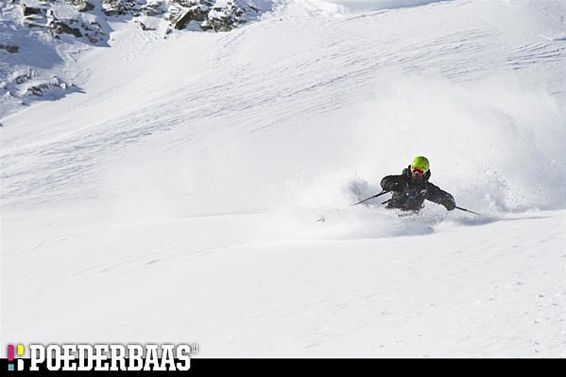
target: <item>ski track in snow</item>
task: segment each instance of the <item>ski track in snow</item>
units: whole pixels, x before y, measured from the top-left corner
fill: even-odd
[[[85,51],[76,63],[85,68],[85,94],[73,94],[58,102],[37,104],[1,120],[2,231],[3,341],[17,339],[22,342],[184,341],[200,343],[203,356],[247,357],[550,356],[566,357],[565,202],[553,206],[530,199],[564,198],[564,101],[566,44],[528,17],[530,6],[539,11],[537,3],[525,2],[525,9],[502,2],[474,2],[457,0],[396,9],[339,9],[319,1],[292,1],[261,20],[225,34],[181,33],[164,40],[156,33],[139,31],[135,25],[116,25],[110,48]],[[433,181],[487,216],[477,218],[428,204],[420,218],[403,219],[374,205],[353,207],[349,204],[376,191],[380,176],[399,172],[409,157],[423,150],[433,156]],[[551,171],[561,168],[547,191],[528,187],[511,199],[505,185],[518,186],[542,163]],[[484,157],[478,169],[452,157],[471,153]],[[485,105],[500,94],[517,95],[506,102]],[[424,141],[416,122],[431,125]],[[525,21],[529,28],[519,29],[509,19]],[[526,170],[512,175],[515,164]],[[528,156],[515,156],[527,146]],[[479,170],[485,179],[474,182]],[[531,108],[522,105],[535,98]],[[413,100],[416,108],[404,110]]]

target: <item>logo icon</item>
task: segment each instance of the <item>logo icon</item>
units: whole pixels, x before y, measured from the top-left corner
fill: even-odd
[[[24,359],[16,359],[16,357],[23,357],[25,352],[25,348],[23,344],[10,344],[7,346],[8,362],[8,371],[15,371],[13,370],[22,371],[24,368]]]
[[[190,369],[191,356],[199,352],[198,344],[84,344],[50,344],[46,345],[30,343],[26,347],[22,344],[7,344],[7,350],[8,372],[28,370],[33,371],[144,371],[186,371]],[[24,358],[27,351],[29,359]]]

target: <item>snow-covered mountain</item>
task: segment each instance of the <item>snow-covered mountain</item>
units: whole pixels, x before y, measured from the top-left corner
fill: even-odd
[[[0,25],[0,115],[1,228],[2,344],[13,342],[199,342],[202,356],[341,357],[566,356],[566,33],[566,5],[558,0],[478,1],[386,0],[186,1],[27,1],[2,2]],[[458,205],[481,212],[482,217],[428,203],[417,217],[399,217],[375,201],[365,207],[351,204],[378,191],[381,176],[399,173],[419,153],[431,159],[431,181],[454,195]]]
[[[37,100],[56,100],[68,94],[81,91],[79,73],[73,69],[78,55],[92,46],[108,47],[114,29],[113,24],[134,23],[142,30],[155,32],[165,38],[176,30],[205,31],[229,31],[246,23],[257,19],[272,8],[271,0],[8,0],[0,8],[0,52],[2,56],[0,63],[0,100],[5,113],[16,111],[22,106]]]

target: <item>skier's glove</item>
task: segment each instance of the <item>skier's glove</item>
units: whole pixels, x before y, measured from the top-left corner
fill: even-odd
[[[455,209],[456,207],[456,206],[455,202],[453,198],[449,198],[445,200],[443,204],[448,211],[451,211]]]
[[[383,190],[397,192],[404,192],[407,187],[407,183],[403,180],[387,180],[383,179],[381,185]]]

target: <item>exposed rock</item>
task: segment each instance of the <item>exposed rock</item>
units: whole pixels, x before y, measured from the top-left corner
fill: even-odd
[[[52,35],[56,38],[63,34],[67,34],[72,35],[77,38],[86,38],[90,43],[97,44],[104,41],[107,36],[102,30],[101,26],[98,22],[94,21],[89,22],[88,24],[79,19],[72,18],[63,20],[58,18],[50,11],[47,16],[49,29]]]
[[[47,10],[46,8],[34,7],[29,6],[25,4],[21,4],[23,15],[25,17],[35,15],[45,15],[45,14]]]
[[[178,17],[172,20],[171,24],[175,29],[180,30],[185,29],[190,22],[193,21],[202,22],[206,20],[208,12],[201,9],[198,7],[191,9],[187,9],[180,12]]]
[[[89,41],[94,44],[100,43],[107,40],[108,36],[107,34],[102,31],[102,27],[101,26],[98,22],[94,21],[92,21],[87,25],[83,24],[84,29],[86,29],[86,36]]]
[[[233,29],[241,24],[246,22],[245,17],[245,12],[241,9],[237,7],[233,4],[224,9],[220,8],[214,8],[209,14],[208,20],[206,25],[202,25],[202,30],[225,31],[229,31]]]
[[[142,4],[137,0],[102,0],[101,4],[104,13],[109,16],[114,16],[130,14],[137,16],[140,14],[140,9]]]
[[[79,29],[71,27],[68,25],[64,23],[60,22],[56,22],[53,27],[53,31],[57,34],[69,34],[73,35],[78,38],[81,38],[83,35]]]
[[[167,10],[163,1],[157,1],[159,2],[150,3],[142,5],[139,9],[139,11],[143,14],[147,16],[158,16],[162,15],[167,12]]]
[[[14,45],[5,44],[1,44],[0,42],[0,49],[2,49],[8,52],[9,53],[16,53],[19,51],[19,47]]]
[[[66,89],[70,86],[66,82],[55,76],[48,82],[44,82],[34,85],[28,87],[26,93],[31,95],[38,96],[43,96],[47,94],[53,94],[53,92],[58,92]]]
[[[229,31],[257,17],[261,11],[253,5],[253,0],[226,0],[222,1],[212,0],[101,0],[100,5],[104,14],[113,17],[120,16],[137,17],[141,16],[162,17],[170,22],[166,33],[184,29],[208,31]],[[29,27],[47,27],[56,35],[66,34],[81,38],[86,34],[80,23],[86,25],[85,20],[91,22],[95,7],[93,3],[86,0],[45,0],[45,3],[37,2],[33,3],[41,5],[29,6],[21,2],[24,24]],[[76,16],[70,19],[54,21],[49,21],[49,16],[53,14],[52,4],[59,4],[65,2],[72,5],[77,11],[88,15],[88,18]],[[91,41],[100,39],[89,34],[86,38]],[[139,26],[145,31],[151,28]],[[70,20],[80,21],[78,25]],[[68,18],[68,13],[62,13]]]
[[[88,12],[94,9],[95,5],[85,0],[63,0],[72,5],[80,12]]]
[[[33,95],[38,96],[42,95],[44,90],[50,87],[49,86],[48,84],[39,84],[39,85],[28,87],[27,91],[28,93]]]
[[[27,73],[26,74],[18,75],[13,79],[14,83],[18,84],[22,84],[26,82],[31,79],[31,74]]]
[[[45,7],[32,7],[25,4],[20,4],[23,16],[23,24],[31,28],[35,27],[40,28],[46,27],[47,22],[46,18],[49,8]]]
[[[77,4],[77,8],[79,11],[80,12],[87,12],[92,10],[96,7],[93,4],[87,1],[81,0],[79,0],[79,4]]]
[[[256,18],[261,10],[257,8],[245,1],[227,0],[220,7],[215,0],[172,0],[169,10],[169,18],[170,24],[168,32],[170,32],[174,29],[181,30],[186,28],[190,25],[198,25],[199,30],[208,31],[229,31],[245,23],[250,19]]]
[[[68,43],[74,44],[74,40],[97,45],[107,45],[113,21],[134,22],[144,31],[165,29],[165,34],[180,30],[203,31],[228,31],[257,18],[260,13],[268,10],[269,0],[0,0],[2,15],[7,19],[5,33],[0,41],[0,57],[11,60],[4,70],[0,70],[0,102],[28,104],[34,101],[60,98],[71,92],[80,91],[77,87],[66,84],[63,80],[49,77],[50,73],[34,60],[29,60],[28,56],[36,55],[34,50],[52,61],[61,60],[70,65],[70,55],[61,54],[61,51],[74,50],[73,46],[62,46]],[[262,9],[255,8],[252,4],[262,4]],[[11,38],[12,30],[19,38]],[[22,63],[13,64],[14,60]]]
[[[152,31],[157,29],[149,27],[142,22],[136,20],[135,22],[137,23],[141,30],[146,31]]]
[[[78,38],[84,37],[79,29],[75,27],[71,27],[68,23],[75,23],[73,24],[79,23],[75,20],[70,20],[62,21],[54,18],[50,25],[51,30],[55,35],[64,34],[70,34]]]

